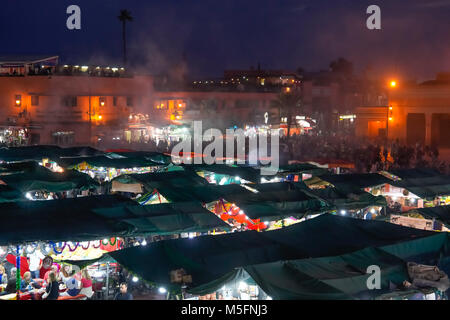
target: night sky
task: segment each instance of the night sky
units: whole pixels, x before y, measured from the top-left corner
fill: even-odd
[[[157,74],[180,62],[185,54],[190,77],[221,76],[224,69],[250,68],[260,62],[263,68],[276,69],[296,69],[300,67],[310,71],[327,68],[331,60],[342,56],[353,62],[357,71],[361,71],[370,66],[376,73],[421,79],[433,78],[437,71],[450,71],[450,0],[384,0],[380,1],[350,0],[172,0],[47,0],[25,1],[2,1],[0,16],[0,54],[59,54],[63,63],[120,65],[122,60],[121,25],[117,18],[120,9],[129,9],[135,20],[128,24],[129,59],[148,73]],[[80,5],[82,12],[82,30],[71,31],[66,28],[66,8],[72,4]],[[382,30],[367,30],[366,25],[366,7],[374,3],[381,7]]]

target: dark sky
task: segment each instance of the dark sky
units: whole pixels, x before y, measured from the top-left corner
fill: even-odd
[[[422,79],[433,78],[437,71],[450,71],[450,0],[210,0],[30,0],[2,1],[0,16],[0,54],[48,53],[60,55],[63,63],[86,64],[121,64],[121,23],[116,19],[120,9],[126,8],[132,12],[134,20],[128,27],[129,57],[151,73],[159,73],[180,61],[185,52],[191,77],[221,76],[224,69],[247,68],[260,62],[263,68],[278,69],[295,69],[299,66],[311,71],[327,68],[331,60],[341,56],[354,62],[356,70],[360,71],[369,66],[379,74]],[[66,28],[66,8],[72,4],[80,5],[82,12],[82,30],[72,32]],[[381,7],[382,30],[367,30],[366,25],[366,7],[374,3]]]

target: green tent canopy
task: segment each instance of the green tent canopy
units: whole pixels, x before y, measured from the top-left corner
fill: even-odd
[[[123,169],[127,168],[150,167],[158,167],[162,166],[161,164],[141,157],[125,158],[111,158],[106,156],[100,155],[101,156],[85,157],[67,158],[51,159],[56,162],[61,166],[65,168],[72,168],[86,162],[89,166],[94,167],[101,168],[99,167],[110,168]]]
[[[259,192],[274,192],[281,191],[302,190],[310,190],[306,185],[305,183],[301,182],[295,182],[285,181],[285,182],[263,183],[258,183],[246,185],[249,187],[258,191]]]
[[[338,187],[330,187],[322,189],[318,189],[310,190],[311,193],[322,199],[331,205],[335,206],[338,210],[340,209],[351,210],[358,210],[366,208],[370,206],[380,206],[382,207],[387,205],[386,200],[383,196],[374,196],[367,192],[362,191],[359,189],[350,191],[343,188],[342,189],[342,185],[338,185]]]
[[[237,184],[223,185],[215,185],[209,184],[207,185],[193,186],[189,188],[183,187],[185,188],[176,187],[169,185],[162,185],[157,188],[157,191],[167,199],[172,202],[189,201],[196,201],[206,203],[223,199],[227,199],[237,195],[244,196],[249,196],[253,193]]]
[[[93,209],[97,214],[107,219],[119,220],[133,226],[138,234],[153,235],[166,235],[193,232],[207,232],[216,229],[225,230],[229,230],[230,226],[211,212],[204,208],[199,203],[189,202],[181,202],[177,203],[166,203],[147,206],[135,205],[118,208],[107,208]]]
[[[306,174],[319,175],[327,173],[327,169],[321,168],[309,163],[296,163],[298,164],[293,164],[281,166],[278,170],[279,175],[280,174],[286,175],[293,174]]]
[[[405,180],[395,181],[391,182],[390,184],[396,187],[405,189],[423,199],[429,198],[433,199],[438,196],[445,196],[450,195],[450,176],[436,176],[425,178],[403,179]]]
[[[272,298],[285,300],[292,299],[296,300],[307,299],[373,299],[390,292],[391,284],[398,287],[405,280],[410,281],[405,263],[411,261],[422,264],[436,265],[445,272],[449,273],[450,263],[450,236],[446,233],[436,233],[430,236],[379,247],[370,247],[343,255],[325,257],[291,260],[286,260],[240,267],[217,279],[189,290],[189,293],[200,295],[211,293],[225,286],[235,285],[241,281],[253,280]],[[369,266],[377,265],[381,272],[381,288],[376,290],[368,290],[367,281],[371,273],[367,271]]]
[[[72,198],[58,200],[38,201],[20,201],[0,204],[0,209],[2,220],[0,227],[0,245],[39,241],[86,241],[115,236],[125,236],[133,233],[134,228],[130,225],[111,219],[106,219],[95,213],[92,209],[99,208],[118,208],[128,205],[135,205],[134,201],[123,197],[115,196],[94,196],[90,197]]]
[[[209,184],[206,180],[199,176],[195,173],[190,171],[172,171],[170,172],[158,172],[142,174],[129,174],[121,175],[113,179],[113,181],[117,181],[124,184],[132,184],[139,183],[143,185],[148,191],[152,191],[161,187],[175,187],[184,188],[188,189],[194,186],[200,186]]]
[[[328,174],[320,175],[318,178],[323,181],[330,183],[334,185],[341,184],[346,184],[351,185],[360,189],[371,187],[375,187],[380,186],[387,183],[392,183],[392,180],[389,179],[380,174],[374,173],[353,173],[349,174]]]
[[[322,257],[345,254],[369,247],[377,247],[432,236],[435,232],[408,228],[384,222],[362,220],[325,214],[313,219],[278,230],[263,232],[250,231],[212,236],[204,236],[191,239],[185,239],[167,240],[149,244],[145,247],[129,248],[110,253],[112,257],[122,265],[147,281],[164,285],[171,286],[169,272],[183,268],[187,274],[192,276],[192,288],[217,280],[238,267],[285,260],[302,259],[314,257]]]
[[[87,175],[74,170],[69,170],[62,173],[55,173],[43,167],[39,166],[33,171],[28,173],[27,171],[0,176],[0,180],[9,185],[23,192],[34,191],[60,192],[75,189],[87,189],[99,187],[98,183]]]
[[[406,263],[401,259],[376,248],[367,248],[351,253],[338,256],[282,261],[265,264],[246,266],[242,268],[262,289],[268,295],[277,300],[314,300],[369,299],[390,291],[390,284],[393,283],[398,285],[408,278]],[[367,273],[367,267],[377,265],[381,271],[381,289],[371,290],[367,288],[367,281],[371,273]]]
[[[290,191],[281,191],[263,192],[247,194],[239,194],[231,195],[225,198],[227,201],[235,203],[238,207],[244,211],[246,215],[252,219],[258,219],[277,220],[293,216],[297,218],[302,218],[304,215],[322,213],[333,209],[333,207],[328,205],[327,203],[300,190],[292,190]]]
[[[151,161],[161,165],[166,165],[171,164],[171,156],[167,154],[157,152],[139,151],[130,151],[128,152],[119,152],[109,153],[108,155],[113,157],[116,155],[120,156],[118,157],[133,158],[139,158]]]
[[[400,178],[401,179],[411,179],[424,178],[428,178],[434,176],[438,176],[442,174],[437,170],[433,168],[412,168],[410,169],[391,169],[387,172]]]
[[[131,200],[124,197],[113,195],[43,201],[22,201],[0,204],[0,209],[3,221],[0,225],[0,245],[39,241],[86,241],[100,239],[107,237],[117,237],[178,234],[184,232],[204,232],[216,229],[228,230],[229,226],[216,216],[197,203],[164,204],[148,206],[142,206]]]
[[[239,177],[247,181],[258,183],[260,182],[261,178],[260,170],[256,168],[248,166],[229,165],[223,164],[210,164],[212,165],[201,164],[197,165],[195,164],[193,165],[182,165],[186,170],[190,170],[195,172],[199,172],[203,171],[215,173],[220,175],[224,175],[232,177]]]
[[[12,202],[21,200],[25,200],[23,193],[11,187],[11,186],[0,184],[0,203],[7,202]]]
[[[41,166],[37,165],[33,169],[27,168],[23,171],[10,172],[10,174],[6,174],[0,175],[0,181],[2,181],[6,184],[24,193],[31,191],[62,192],[77,189],[87,189],[99,187],[99,184],[89,176],[74,170],[68,170],[62,173],[53,172]]]

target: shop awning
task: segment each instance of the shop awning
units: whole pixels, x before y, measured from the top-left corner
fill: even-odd
[[[432,168],[414,168],[410,169],[392,169],[387,172],[400,178],[401,179],[408,179],[427,178],[441,175],[441,173],[437,170]]]
[[[320,168],[312,164],[308,163],[296,163],[298,164],[293,164],[281,166],[280,167],[278,171],[279,174],[287,175],[290,174],[308,174],[317,175],[324,174],[328,171],[326,169]]]
[[[247,181],[258,183],[260,182],[261,178],[260,170],[253,167],[221,164],[201,165],[197,165],[182,165],[187,170],[191,170],[197,172],[211,172],[216,174],[225,175],[232,177],[239,177]]]
[[[387,205],[386,200],[383,196],[374,196],[367,192],[361,191],[361,189],[348,187],[346,189],[344,185],[341,184],[336,187],[329,187],[322,189],[316,189],[309,191],[313,194],[322,199],[331,205],[335,206],[338,210],[340,209],[351,210],[358,210],[366,208],[370,206],[380,206],[382,207]]]
[[[207,232],[216,229],[229,230],[230,226],[198,203],[190,202],[182,202],[178,203],[166,203],[146,206],[136,205],[117,208],[106,208],[94,209],[97,214],[107,219],[119,220],[133,226],[137,233],[149,235],[164,235],[177,234],[191,232]]]
[[[405,189],[423,199],[430,198],[434,198],[438,196],[445,196],[450,195],[450,176],[442,176],[437,176],[425,178],[406,179],[397,181],[391,181],[390,184],[396,187]]]
[[[160,172],[141,174],[129,174],[121,175],[112,180],[127,184],[128,183],[141,183],[148,191],[152,191],[161,187],[175,187],[189,189],[195,186],[200,186],[209,184],[206,180],[199,176],[195,172],[187,171],[173,171],[169,172]]]
[[[367,173],[363,174],[325,174],[315,178],[330,183],[334,185],[343,183],[346,184],[350,184],[361,189],[371,187],[375,187],[380,186],[393,181],[387,178],[382,175],[375,173]]]
[[[209,184],[207,185],[193,186],[189,188],[182,188],[169,185],[162,185],[157,188],[157,191],[167,199],[172,202],[189,201],[196,201],[204,203],[208,203],[214,201],[231,198],[238,195],[243,196],[248,196],[252,194],[252,192],[236,184],[224,185],[215,185]]]
[[[152,167],[157,167],[162,166],[161,164],[141,157],[125,158],[111,158],[106,156],[100,155],[101,156],[68,158],[52,159],[56,162],[61,166],[65,168],[73,168],[81,164],[85,163],[92,167],[103,168],[129,169],[133,168]]]
[[[252,219],[278,220],[290,217],[301,218],[309,214],[316,214],[325,212],[333,209],[333,207],[328,205],[325,201],[321,200],[316,197],[312,196],[301,190],[292,190],[290,191],[277,191],[253,193],[247,195],[239,194],[231,195],[225,198],[227,201],[235,203],[239,208],[243,210],[248,217]]]
[[[368,221],[325,214],[313,219],[278,230],[263,232],[250,231],[212,236],[204,236],[192,239],[182,239],[162,241],[149,244],[144,248],[129,248],[110,253],[115,260],[145,280],[171,287],[169,272],[175,270],[184,269],[187,274],[192,276],[191,288],[205,284],[224,276],[236,268],[243,266],[287,260],[340,255],[370,247],[376,247],[437,235],[433,232],[404,227],[379,221]]]
[[[421,214],[424,217],[428,219],[435,219],[441,222],[447,226],[449,229],[450,227],[450,205],[445,205],[447,206],[440,206],[425,208],[418,208],[411,211],[416,212],[417,212]]]
[[[119,151],[117,152],[113,152],[108,155],[117,155],[128,158],[139,158],[149,160],[159,164],[166,165],[170,164],[171,162],[171,156],[167,154],[157,152],[137,151],[130,151],[124,152]]]

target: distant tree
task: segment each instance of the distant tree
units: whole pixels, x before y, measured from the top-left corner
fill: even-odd
[[[336,73],[340,73],[346,76],[351,76],[353,73],[353,63],[350,62],[344,58],[338,58],[338,59],[331,62],[330,64],[330,68],[332,72]]]
[[[290,134],[292,125],[297,125],[295,116],[298,115],[301,109],[302,98],[300,93],[296,90],[289,92],[283,92],[278,95],[277,99],[273,101],[273,107],[278,108],[280,118],[283,117],[287,118],[287,143],[289,147],[289,151],[292,156],[292,147],[290,143]]]
[[[125,67],[127,64],[127,56],[126,37],[126,23],[129,21],[133,21],[133,17],[131,16],[131,12],[125,9],[120,10],[120,14],[117,18],[122,22],[122,28],[123,48],[123,62]]]
[[[305,73],[305,69],[301,67],[298,67],[296,71],[298,73],[296,74],[303,75]]]

